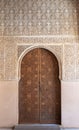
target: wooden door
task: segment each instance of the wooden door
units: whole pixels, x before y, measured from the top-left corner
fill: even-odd
[[[26,55],[24,57],[21,64],[21,78],[20,82],[19,95],[19,113],[20,123],[39,123],[39,64],[38,49],[33,49],[35,50],[31,51]]]
[[[57,60],[55,56],[50,52],[44,49],[39,49],[39,48],[31,51],[27,54],[24,57],[21,64],[21,76],[19,92],[19,122],[22,123],[42,123],[46,124],[50,123],[55,124],[60,124],[61,122],[61,100],[60,96],[61,96],[60,82],[58,77],[59,75],[59,69]]]
[[[40,57],[41,61],[40,76],[40,122],[45,124],[45,123],[49,124],[47,123],[60,124],[61,122],[61,97],[60,99],[61,94],[60,83],[58,76],[59,76],[59,69],[57,60],[55,56],[50,52],[45,50],[46,49],[41,49],[40,52],[41,52],[40,55],[41,55]]]

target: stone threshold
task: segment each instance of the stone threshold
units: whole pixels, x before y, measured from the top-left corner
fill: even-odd
[[[59,125],[49,124],[22,124],[15,126],[15,129],[13,130],[60,130],[60,129]]]

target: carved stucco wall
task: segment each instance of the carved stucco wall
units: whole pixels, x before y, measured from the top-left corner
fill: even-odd
[[[0,31],[1,29],[0,34],[3,35],[8,35],[12,36],[17,35],[47,35],[52,34],[50,35],[65,34],[73,34],[71,35],[77,34],[78,30],[76,25],[78,24],[77,21],[77,13],[78,13],[76,5],[78,6],[79,3],[78,0],[41,0],[0,0]]]
[[[18,78],[18,59],[19,57],[25,49],[29,47],[38,45],[47,46],[51,48],[55,55],[58,55],[60,59],[62,67],[62,80],[78,80],[79,78],[79,47],[78,30],[79,32],[78,14],[79,10],[78,9],[79,1],[77,0],[27,0],[0,0],[0,80],[17,80]]]

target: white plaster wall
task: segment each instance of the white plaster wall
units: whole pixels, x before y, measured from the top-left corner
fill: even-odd
[[[62,104],[61,102],[62,107],[61,105],[62,119],[62,126],[64,127],[79,128],[79,82],[75,82],[73,81],[71,82],[61,81],[61,96]]]
[[[0,127],[11,127],[17,124],[18,122],[18,92],[17,81],[0,81]]]

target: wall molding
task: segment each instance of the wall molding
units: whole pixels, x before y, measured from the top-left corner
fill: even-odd
[[[39,36],[40,38],[42,37],[45,38],[43,37],[47,38],[45,37],[52,38],[56,37],[59,38],[72,38],[70,37],[74,38],[78,38],[78,35],[11,35],[13,36],[7,35],[2,35],[4,36],[0,36],[1,37],[28,37],[28,38],[32,37],[30,38],[34,37],[38,38]]]

